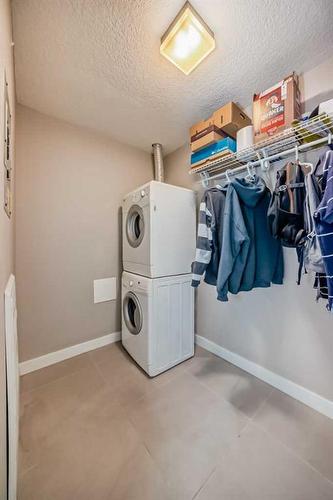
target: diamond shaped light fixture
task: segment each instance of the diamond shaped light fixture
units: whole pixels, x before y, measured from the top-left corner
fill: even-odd
[[[165,57],[184,73],[188,76],[215,48],[215,41],[214,34],[188,1],[187,1],[161,39],[160,53]]]

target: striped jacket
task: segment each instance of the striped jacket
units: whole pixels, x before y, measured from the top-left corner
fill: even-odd
[[[212,285],[216,285],[218,269],[222,245],[223,225],[223,218],[226,194],[226,189],[222,188],[218,186],[207,190],[204,195],[200,204],[198,224],[198,229],[196,251],[195,260],[192,265],[192,286],[197,287],[205,274],[205,282]]]
[[[325,158],[323,164],[323,170],[324,174],[323,181],[324,194],[322,199],[314,214],[317,238],[318,238],[322,254],[326,273],[328,289],[328,303],[327,307],[331,312],[333,304],[333,151],[326,151]]]

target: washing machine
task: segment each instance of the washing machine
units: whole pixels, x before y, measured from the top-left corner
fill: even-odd
[[[152,377],[157,375],[193,356],[194,352],[194,290],[191,286],[191,274],[166,277],[153,279],[126,272],[124,272],[122,278],[122,345],[136,362]]]
[[[123,270],[152,278],[190,273],[195,251],[196,229],[196,214],[195,195],[193,191],[161,182],[151,181],[126,196],[123,201]]]

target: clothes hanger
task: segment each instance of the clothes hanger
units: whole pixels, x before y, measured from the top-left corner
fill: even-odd
[[[329,148],[331,146],[332,138],[332,134],[330,133],[328,137],[328,144]],[[333,150],[329,149],[330,150],[326,151],[326,156],[325,154],[326,158],[327,158],[327,157],[330,153]],[[328,171],[329,170],[329,166],[328,168],[324,168],[322,172],[324,173]]]
[[[308,162],[300,162],[299,159],[298,147],[296,144],[295,149],[295,156],[296,164],[298,164],[303,169],[303,167],[310,168],[310,171],[304,170],[306,171],[302,170],[305,175],[311,174],[309,175],[313,174],[314,170],[314,167],[312,163]]]
[[[263,155],[263,158],[259,158],[260,162],[260,166],[263,173],[267,172],[270,168],[270,163],[266,156],[268,156],[266,151],[263,147],[262,151]]]
[[[229,173],[232,171],[229,169],[228,168],[225,172],[226,179],[229,184],[231,181],[230,176],[229,178]]]
[[[293,177],[293,173],[295,169],[295,165],[291,162],[288,162],[286,166],[286,180],[285,182],[287,186],[287,190],[290,202],[290,212],[294,213],[295,212],[295,208],[294,195],[292,190],[290,186],[292,177]],[[295,153],[296,159],[296,163],[298,160],[298,148],[296,147],[297,148]]]
[[[306,167],[310,168],[310,171],[304,171],[303,170],[304,174],[309,175],[313,174],[314,170],[314,167],[312,163],[308,162],[299,162],[298,160],[298,165],[302,167]]]
[[[254,181],[256,177],[255,176],[254,168],[251,163],[252,162],[248,162],[246,168],[248,173],[245,178],[246,180],[252,182]],[[251,167],[252,165],[252,169],[251,171]]]
[[[270,161],[266,158],[269,156],[265,148],[261,148],[262,157],[258,152],[257,154],[259,162],[260,162],[261,176],[270,192],[273,193],[275,188],[275,183],[273,177],[270,173],[270,170],[271,166]]]

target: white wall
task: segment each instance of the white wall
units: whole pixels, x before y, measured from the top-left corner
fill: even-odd
[[[16,265],[19,323],[20,361],[26,360],[120,330],[120,274],[121,266],[120,209],[123,196],[128,192],[152,179],[152,163],[150,154],[119,143],[103,136],[49,117],[22,106],[17,106],[17,153],[16,214]],[[118,280],[118,296],[116,301],[93,304],[93,279],[116,276]]]
[[[11,109],[13,120],[13,134],[15,123],[15,108],[13,61],[11,44],[12,40],[11,25],[10,2],[6,0],[0,0],[0,135],[0,245],[0,499],[6,499],[6,408],[5,375],[4,338],[4,302],[3,298],[4,290],[10,274],[13,270],[13,218],[9,220],[3,209],[4,201],[4,178],[3,155],[4,148],[3,135],[3,127],[4,109],[3,105],[4,87],[4,72],[6,71],[7,80],[9,84],[9,93]]]
[[[326,312],[324,302],[316,303],[315,292],[312,288],[313,278],[309,275],[303,277],[301,286],[297,286],[297,261],[294,249],[286,249],[284,253],[285,257],[285,277],[283,286],[273,286],[268,289],[260,289],[230,297],[229,303],[217,302],[215,288],[201,283],[197,294],[196,321],[196,333],[240,355],[333,401],[333,315]],[[306,103],[305,109],[311,110],[322,97],[333,97],[333,58],[301,76],[301,83]],[[166,182],[199,189],[193,178],[188,175],[189,163],[189,149],[187,144],[166,158]]]

